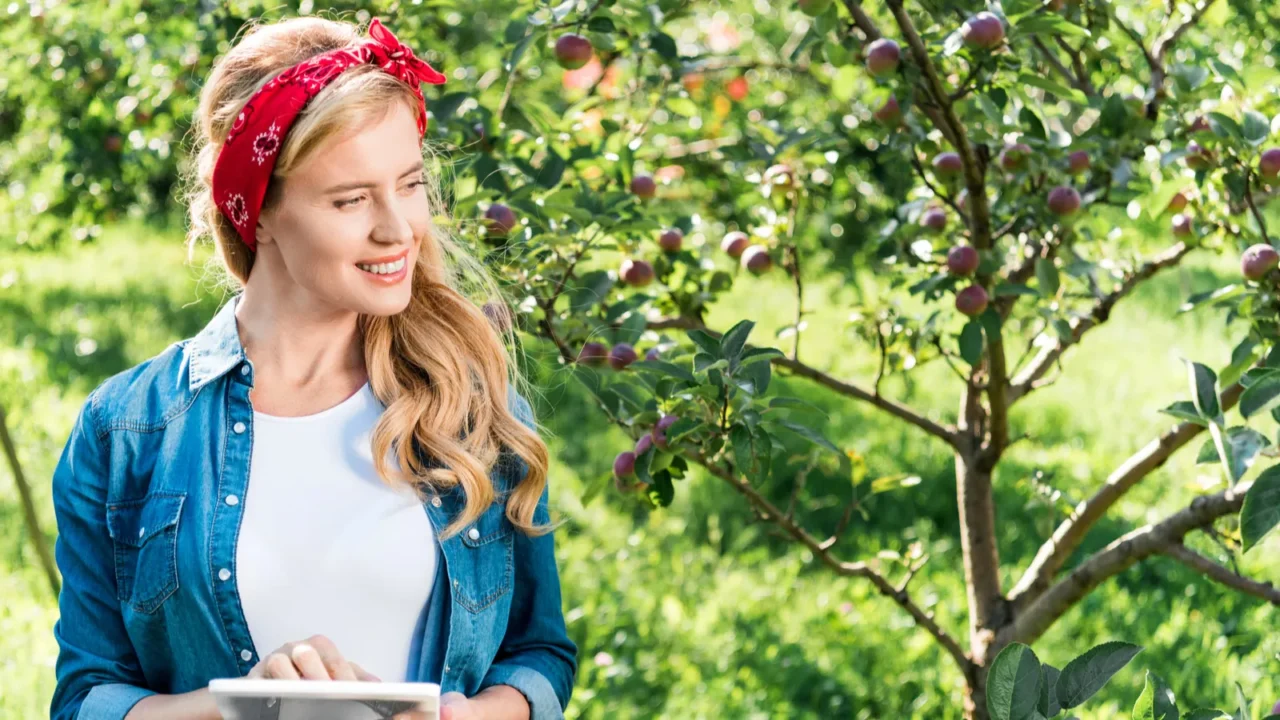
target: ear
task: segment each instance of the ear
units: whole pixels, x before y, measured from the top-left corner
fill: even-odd
[[[261,248],[263,246],[273,244],[274,241],[270,231],[267,226],[269,222],[265,223],[263,218],[260,214],[255,230],[255,239],[257,247]]]

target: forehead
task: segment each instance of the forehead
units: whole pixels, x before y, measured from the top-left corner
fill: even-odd
[[[388,174],[402,173],[407,161],[422,155],[414,112],[403,103],[395,103],[381,115],[373,114],[357,128],[328,139],[316,148],[297,169],[297,174],[320,180],[333,181],[344,179],[359,180],[375,180]]]

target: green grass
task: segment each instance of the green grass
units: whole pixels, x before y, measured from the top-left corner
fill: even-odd
[[[709,477],[678,482],[674,506],[651,512],[610,490],[584,508],[583,488],[607,474],[614,454],[629,443],[621,431],[609,428],[565,372],[547,360],[533,373],[543,391],[538,411],[551,432],[553,501],[571,521],[557,536],[568,626],[582,653],[571,718],[958,718],[959,678],[952,665],[904,615],[863,582],[833,577],[807,555],[751,524],[741,498]],[[95,383],[198,331],[223,298],[199,264],[190,267],[178,233],[119,225],[94,244],[59,253],[13,256],[0,263],[0,392],[50,539],[54,530],[47,481],[78,407]],[[1228,276],[1230,260],[1205,256],[1146,285],[1066,359],[1063,379],[1017,406],[1013,426],[1032,437],[1014,446],[996,479],[1002,557],[1011,583],[1055,519],[1050,508],[1036,501],[1027,477],[1038,469],[1070,499],[1086,495],[1122,460],[1173,422],[1157,409],[1187,396],[1183,356],[1222,366],[1233,344],[1213,313],[1172,314],[1179,300]],[[1079,715],[1085,720],[1114,717],[1135,702],[1147,667],[1167,678],[1185,708],[1229,704],[1235,680],[1268,707],[1277,695],[1273,609],[1219,588],[1165,559],[1140,564],[1102,587],[1055,626],[1035,648],[1041,659],[1059,666],[1098,641],[1122,638],[1144,643],[1148,649]],[[965,626],[952,459],[937,442],[860,404],[831,397],[809,382],[779,378],[779,388],[812,401],[829,414],[820,426],[836,443],[865,455],[874,475],[907,470],[924,478],[919,486],[878,496],[839,548],[850,557],[868,557],[923,540],[933,560],[912,585],[916,598],[961,637]],[[46,717],[57,648],[50,633],[57,611],[24,534],[18,498],[6,468],[0,480],[0,718]],[[853,290],[818,277],[805,288],[813,311],[801,347],[807,361],[839,377],[866,380],[875,373],[876,356],[843,330]],[[1194,449],[1178,455],[1128,498],[1088,542],[1091,548],[1186,503],[1215,469],[1193,464]],[[721,329],[744,315],[759,322],[753,339],[766,344],[795,311],[786,284],[777,277],[741,282],[710,318]],[[958,387],[948,368],[939,364],[884,382],[883,391],[948,421],[954,417]],[[817,474],[803,516],[816,528],[829,528],[848,494],[847,480]],[[1243,568],[1261,579],[1280,577],[1272,543],[1248,555]],[[865,297],[882,295],[881,279],[863,272],[859,282]],[[784,503],[790,488],[775,482],[764,490]]]

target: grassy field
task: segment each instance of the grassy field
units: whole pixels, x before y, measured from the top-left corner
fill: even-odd
[[[673,507],[652,513],[611,491],[583,506],[583,489],[608,471],[613,455],[629,443],[619,430],[609,430],[565,371],[545,359],[534,374],[544,394],[537,402],[553,450],[552,501],[571,521],[557,536],[568,626],[581,649],[581,668],[569,718],[958,718],[958,676],[950,662],[893,606],[863,583],[830,577],[806,554],[762,533],[738,498],[708,477],[678,483]],[[0,258],[0,392],[50,539],[54,531],[47,481],[77,409],[97,382],[196,332],[224,298],[201,263],[189,265],[179,232],[124,225],[112,228],[95,244],[65,252]],[[1010,574],[1030,558],[1055,517],[1033,491],[1028,478],[1036,469],[1051,475],[1069,497],[1085,495],[1117,464],[1172,422],[1156,410],[1187,395],[1183,356],[1222,366],[1235,338],[1224,337],[1220,318],[1204,312],[1173,316],[1179,301],[1231,272],[1232,260],[1205,256],[1146,285],[1066,359],[1067,375],[1017,408],[1013,423],[1032,438],[1015,445],[996,480],[1002,555]],[[1059,666],[1097,641],[1128,638],[1148,647],[1080,716],[1086,720],[1114,717],[1136,701],[1147,668],[1169,680],[1185,708],[1232,703],[1236,680],[1267,708],[1279,694],[1274,609],[1218,588],[1166,559],[1144,562],[1104,586],[1054,627],[1036,648],[1042,660]],[[922,539],[934,558],[912,588],[944,625],[964,635],[952,458],[932,439],[857,404],[831,399],[806,382],[781,380],[784,387],[828,412],[822,428],[836,443],[865,455],[875,475],[907,470],[924,478],[920,486],[880,496],[841,548],[864,557]],[[0,478],[0,718],[46,717],[57,647],[50,634],[57,610],[24,534],[18,497],[6,467]],[[842,331],[852,289],[820,278],[807,289],[815,310],[802,346],[808,362],[842,377],[872,377],[877,358]],[[1093,547],[1182,505],[1216,473],[1211,466],[1195,466],[1191,449],[1183,452],[1125,500],[1115,517],[1089,539]],[[761,280],[741,283],[711,319],[720,328],[745,315],[760,323],[753,340],[767,343],[794,311],[784,287]],[[884,391],[949,418],[955,414],[957,384],[944,365],[884,384]],[[1274,543],[1250,553],[1242,567],[1264,580],[1280,577]],[[842,487],[816,487],[810,517],[829,518]],[[864,272],[862,292],[884,291]]]

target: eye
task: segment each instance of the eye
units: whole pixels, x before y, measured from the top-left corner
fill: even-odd
[[[333,205],[337,208],[342,208],[357,203],[364,198],[360,196],[355,198],[344,200],[335,201]]]

